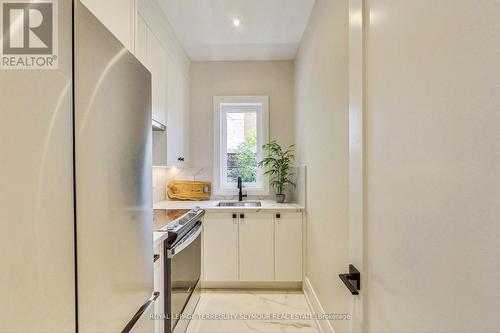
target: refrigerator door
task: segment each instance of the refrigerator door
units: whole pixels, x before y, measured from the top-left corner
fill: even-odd
[[[57,40],[59,65],[57,69],[0,69],[0,332],[75,332],[74,248],[73,163],[72,116],[72,1],[61,0],[54,3],[59,14],[54,18],[59,27]],[[0,6],[9,5],[2,1]]]
[[[77,229],[77,304],[79,332],[121,332],[153,293],[152,212],[152,178],[151,75],[140,63],[80,2],[76,0],[74,18],[75,138],[76,221]],[[154,320],[140,321],[147,326],[141,332],[153,332]]]

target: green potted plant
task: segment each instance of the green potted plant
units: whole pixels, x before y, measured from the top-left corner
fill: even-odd
[[[276,201],[279,203],[283,203],[285,199],[284,189],[289,185],[296,185],[292,182],[290,168],[291,163],[293,162],[295,158],[294,151],[295,145],[291,145],[285,150],[275,141],[271,141],[263,146],[264,150],[267,150],[268,156],[258,163],[259,166],[267,169],[264,174],[270,177],[271,184],[276,190]]]

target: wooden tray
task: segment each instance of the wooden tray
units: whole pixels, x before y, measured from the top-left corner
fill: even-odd
[[[211,196],[211,182],[196,181],[192,181],[172,180],[167,184],[167,194],[168,198],[176,200],[183,200],[196,201],[209,200]]]

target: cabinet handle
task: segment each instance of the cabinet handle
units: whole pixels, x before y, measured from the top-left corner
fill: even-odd
[[[279,213],[277,213],[276,216],[277,219],[280,219],[281,218],[281,214]]]
[[[232,216],[233,219],[236,219],[237,218],[237,214],[235,213],[233,213]]]
[[[240,219],[244,219],[245,217],[245,215],[244,214],[240,214]]]
[[[178,161],[184,162],[183,161],[186,159],[183,157],[178,157]]]

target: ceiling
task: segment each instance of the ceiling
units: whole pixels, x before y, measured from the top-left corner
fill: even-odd
[[[158,0],[168,19],[189,56],[193,61],[210,60],[282,60],[294,58],[315,0]],[[242,22],[239,26],[234,26],[232,21],[237,18]]]

